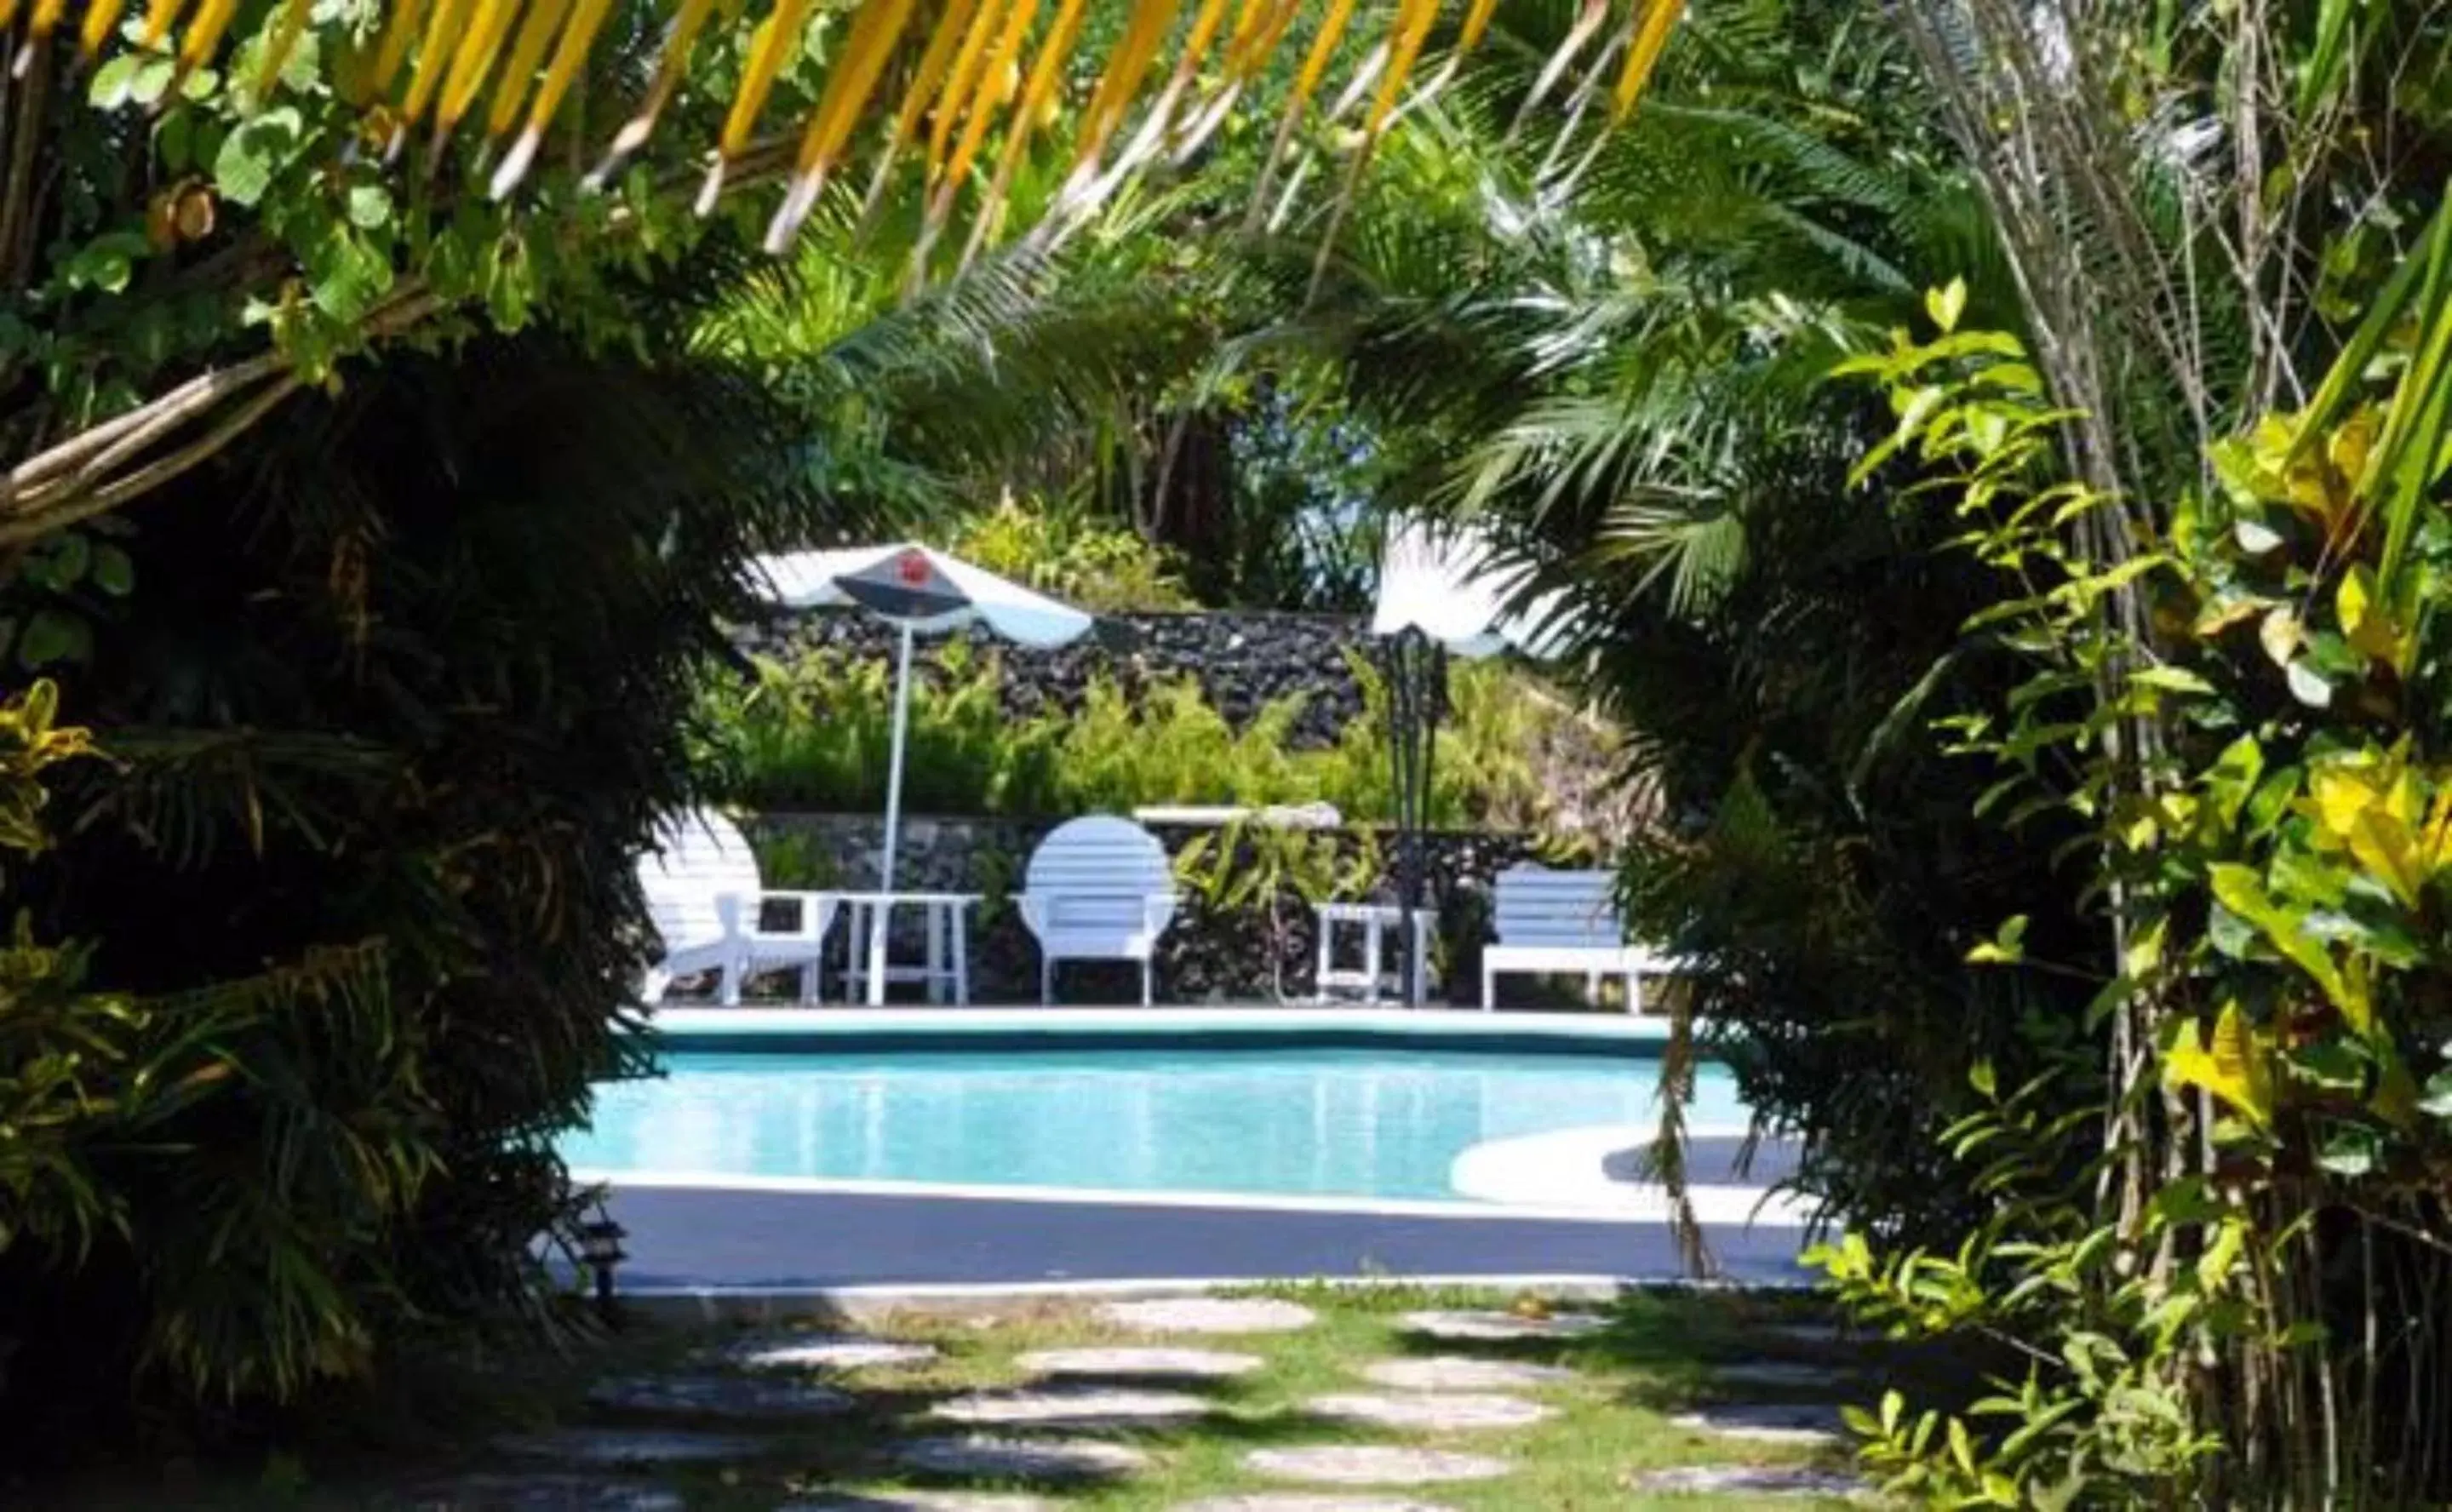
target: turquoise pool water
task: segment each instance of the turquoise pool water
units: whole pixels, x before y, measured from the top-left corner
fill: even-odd
[[[600,1088],[594,1125],[562,1142],[572,1166],[598,1170],[971,1185],[1453,1200],[1448,1170],[1457,1155],[1480,1142],[1593,1125],[1649,1125],[1656,1116],[1657,1060],[1636,1056],[1329,1049],[1159,1051],[1119,1050],[898,1053],[670,1053],[664,1078]],[[1701,1067],[1690,1123],[1697,1129],[1743,1125],[1748,1115],[1723,1068]]]

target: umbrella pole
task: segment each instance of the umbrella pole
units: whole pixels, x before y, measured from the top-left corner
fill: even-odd
[[[872,1007],[884,1003],[887,933],[895,876],[902,778],[911,685],[911,667],[915,638],[912,626],[906,621],[900,631],[889,761],[888,789],[880,863],[880,900],[871,913],[868,971],[868,1001]]]

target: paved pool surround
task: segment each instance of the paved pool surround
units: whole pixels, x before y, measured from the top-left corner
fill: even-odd
[[[1645,1283],[1678,1279],[1681,1260],[1654,1189],[1633,1184],[1630,1151],[1647,1130],[1592,1129],[1523,1150],[1522,1201],[1509,1201],[1508,1151],[1486,1153],[1473,1164],[1472,1195],[1451,1203],[1241,1199],[1206,1194],[928,1188],[880,1183],[714,1181],[583,1170],[609,1188],[611,1210],[629,1231],[623,1289],[645,1298],[787,1307],[851,1288],[985,1288],[1074,1284],[1174,1284],[1355,1276],[1473,1278],[1579,1275]],[[1134,1008],[1073,1009],[663,1009],[649,1027],[670,1050],[789,1054],[1070,1048],[1410,1048],[1431,1052],[1659,1055],[1669,1033],[1661,1020],[1605,1014],[1494,1014],[1445,1010]],[[1737,1129],[1695,1130],[1701,1217],[1728,1278],[1750,1285],[1795,1285],[1802,1214],[1772,1202],[1736,1167]]]

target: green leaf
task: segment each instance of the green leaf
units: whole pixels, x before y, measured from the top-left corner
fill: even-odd
[[[176,72],[175,60],[166,53],[141,57],[133,70],[129,84],[129,99],[135,104],[148,108],[161,100]]]
[[[134,573],[132,562],[125,551],[114,545],[104,543],[94,549],[91,577],[95,585],[107,594],[115,597],[124,597],[133,590]]]
[[[1928,313],[1942,332],[1953,331],[1964,310],[1968,296],[1967,285],[1962,277],[1954,280],[1945,288],[1928,291],[1925,304]]]
[[[184,109],[173,109],[163,116],[155,130],[155,144],[163,168],[173,174],[184,172],[192,165],[193,126],[191,113]]]
[[[18,641],[17,652],[20,664],[29,670],[37,670],[66,662],[81,660],[90,652],[90,629],[82,619],[49,609],[38,611],[27,623]]]
[[[113,294],[123,290],[131,279],[136,260],[150,251],[141,233],[120,231],[108,233],[80,247],[68,261],[64,271],[70,289],[89,288]]]
[[[238,206],[252,206],[259,203],[270,186],[273,175],[297,147],[303,123],[294,108],[283,107],[264,112],[241,125],[224,139],[212,168],[216,186],[224,198]]]
[[[115,109],[129,99],[134,77],[145,55],[129,52],[113,56],[96,69],[89,84],[88,100],[90,105],[105,110]]]
[[[365,184],[352,187],[348,191],[346,214],[349,223],[364,229],[372,229],[386,225],[392,214],[391,199],[385,187],[375,184]]]
[[[2351,1127],[2340,1129],[2327,1140],[2316,1162],[2321,1168],[2336,1175],[2353,1178],[2368,1174],[2377,1167],[2381,1150],[2381,1137],[2375,1130]]]
[[[92,550],[90,540],[81,532],[66,530],[46,543],[47,563],[43,578],[50,586],[60,589],[69,589],[85,579],[91,565]]]
[[[311,281],[310,295],[316,306],[342,323],[357,321],[391,286],[395,272],[387,257],[340,226],[332,226],[328,235],[312,249],[304,261]]]
[[[2235,1001],[2225,1003],[2209,1036],[2203,1036],[2194,1019],[2181,1020],[2175,1040],[2163,1055],[2165,1086],[2204,1089],[2263,1129],[2270,1126],[2276,1104],[2268,1068],[2270,1053],[2269,1038],[2251,1025]]]
[[[2216,692],[2214,685],[2198,674],[2181,667],[2165,664],[2142,668],[2131,674],[2132,682],[2148,687],[2178,693],[2209,697]]]
[[[2326,1090],[2354,1091],[2363,1087],[2366,1076],[2366,1064],[2347,1046],[2337,1041],[2326,1041],[2304,1046],[2292,1051],[2288,1058],[2293,1068],[2305,1079]]]
[[[2423,1094],[2417,1106],[2421,1111],[2437,1118],[2452,1119],[2452,1069],[2437,1072],[2425,1085]]]
[[[2005,922],[1993,940],[1975,946],[1968,952],[1967,959],[1969,963],[2013,964],[2023,960],[2023,937],[2028,924],[2027,915],[2017,915]]]

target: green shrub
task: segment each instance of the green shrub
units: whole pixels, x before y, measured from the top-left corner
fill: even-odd
[[[752,605],[742,564],[808,518],[774,488],[791,430],[767,427],[761,391],[707,373],[650,375],[539,339],[478,344],[452,361],[403,360],[361,376],[344,395],[293,399],[282,421],[163,492],[129,541],[137,591],[94,610],[91,661],[69,679],[69,709],[109,756],[48,772],[57,843],[10,867],[10,899],[31,925],[0,958],[0,1411],[23,1455],[100,1448],[138,1425],[188,1443],[260,1432],[284,1405],[328,1422],[413,1347],[465,1339],[479,1323],[545,1325],[562,1315],[535,1247],[566,1236],[579,1204],[551,1141],[585,1114],[593,1082],[636,1068],[640,1047],[617,1031],[636,989],[645,926],[633,868],[658,812],[691,798],[683,736],[696,664]]]
[[[964,520],[948,544],[953,554],[977,565],[1097,613],[1191,609],[1196,607],[1171,555],[1135,531],[1079,506],[1035,499],[1027,507],[1007,497],[994,508]]]
[[[1290,738],[1305,704],[1301,694],[1272,701],[1237,732],[1187,675],[1149,679],[1134,697],[1113,677],[1093,675],[1078,710],[1009,719],[999,702],[1004,664],[953,641],[915,667],[902,797],[906,814],[1050,816],[1161,805],[1330,803],[1357,822],[1384,821],[1394,815],[1384,685],[1366,658],[1351,656],[1366,706],[1327,749],[1294,750]],[[709,677],[699,697],[695,758],[707,787],[722,800],[750,810],[861,812],[883,807],[892,719],[891,663],[822,647],[787,663],[762,658],[746,681],[727,672]],[[1449,719],[1440,732],[1431,814],[1434,826],[1549,830],[1569,811],[1561,794],[1597,767],[1595,728],[1512,667],[1466,662],[1451,669]]]

